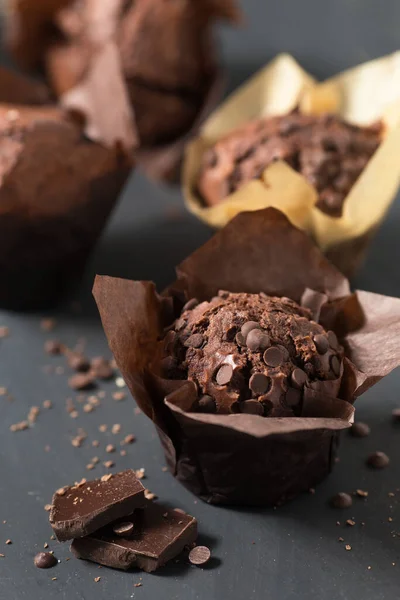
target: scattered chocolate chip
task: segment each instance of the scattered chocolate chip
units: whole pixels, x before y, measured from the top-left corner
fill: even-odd
[[[327,338],[330,346],[335,350],[339,350],[341,348],[340,347],[336,334],[332,331],[328,331],[327,334]]]
[[[347,519],[349,520],[346,520],[346,525],[353,527],[356,524],[354,520],[350,519]]]
[[[98,576],[94,578],[94,582],[96,582],[96,583],[100,582],[101,578],[102,577]]]
[[[269,347],[264,353],[263,358],[266,365],[272,367],[277,367],[281,365],[284,361],[284,356],[280,348],[276,347]]]
[[[62,354],[64,350],[64,346],[59,341],[55,340],[49,340],[45,342],[44,349],[47,354],[52,355],[58,355]]]
[[[380,469],[384,468],[388,466],[390,461],[389,457],[383,452],[377,451],[369,456],[367,459],[367,465],[371,467],[376,469]]]
[[[71,389],[78,390],[83,390],[92,388],[94,385],[93,376],[89,373],[78,373],[69,378],[68,384]]]
[[[109,461],[104,461],[103,464],[105,468],[109,469],[114,467],[115,465],[115,463],[111,460],[107,460]]]
[[[248,414],[261,415],[265,414],[264,413],[264,407],[259,401],[250,399],[251,400],[247,400],[240,403],[240,412]]]
[[[337,356],[336,355],[332,355],[330,359],[330,366],[333,373],[337,378],[340,374],[340,362]]]
[[[34,563],[36,567],[42,569],[46,569],[54,567],[58,562],[54,555],[49,552],[38,552],[34,558]]]
[[[108,444],[106,447],[106,451],[107,453],[111,453],[115,452],[116,449],[114,445],[112,444]]]
[[[334,508],[343,509],[348,508],[352,506],[353,500],[351,496],[347,493],[342,492],[337,494],[331,499],[331,504]]]
[[[131,522],[125,522],[114,525],[113,530],[114,533],[122,537],[129,537],[132,533],[134,529],[134,524]]]
[[[199,348],[203,345],[204,341],[204,337],[200,334],[194,334],[190,336],[189,336],[185,342],[184,345],[189,348],[194,348],[198,349]]]
[[[202,566],[206,564],[210,560],[211,554],[210,549],[205,546],[196,546],[189,552],[189,560],[191,564],[198,566]]]
[[[183,312],[189,310],[193,310],[199,303],[199,302],[196,298],[192,298],[183,306],[182,311]]]
[[[123,440],[125,444],[130,444],[134,443],[136,439],[134,435],[133,434],[129,434],[125,436],[124,440]]]
[[[249,321],[245,323],[244,323],[241,328],[241,333],[246,342],[247,337],[250,332],[251,331],[255,329],[260,329],[260,324],[254,321]]]
[[[101,357],[96,357],[92,359],[90,364],[91,370],[95,378],[103,380],[108,380],[114,377],[114,372],[110,365],[109,361],[103,357],[99,356]]]
[[[127,397],[126,396],[125,392],[121,391],[117,391],[112,394],[113,399],[118,402],[123,400]]]
[[[203,395],[199,400],[198,405],[198,410],[199,412],[210,413],[215,413],[216,411],[216,405],[214,400],[211,396],[207,395]]]
[[[356,493],[357,496],[364,498],[368,497],[369,494],[368,491],[363,490],[361,489],[357,489],[355,493]]]
[[[42,330],[47,332],[51,331],[55,328],[56,324],[56,320],[53,318],[43,318],[41,321],[41,328]]]
[[[317,350],[322,356],[324,354],[328,351],[329,347],[329,343],[328,338],[321,334],[317,334],[313,339],[314,342]]]
[[[29,422],[27,421],[22,421],[11,425],[9,429],[10,429],[11,432],[16,432],[25,430],[29,428]]]
[[[293,388],[289,388],[286,393],[285,396],[285,404],[290,407],[293,407],[298,406],[301,400],[301,394],[300,390]]]
[[[253,352],[262,352],[268,348],[271,344],[269,335],[259,329],[252,329],[249,333],[246,338],[246,344],[249,350]]]
[[[396,408],[392,410],[392,417],[395,422],[400,422],[400,408]]]
[[[233,369],[231,365],[227,364],[223,364],[219,369],[216,374],[216,381],[219,385],[223,386],[229,384],[229,383],[232,379],[233,375]]]
[[[302,389],[307,380],[307,375],[303,370],[299,368],[295,368],[292,373],[291,376],[291,382],[293,386],[294,387],[298,389]]]
[[[367,437],[370,433],[370,427],[366,423],[360,422],[354,422],[350,430],[350,434],[355,437],[360,438]]]
[[[352,549],[352,547],[348,544],[346,544],[345,547],[346,551],[351,551]]]
[[[111,429],[111,433],[115,435],[116,434],[120,433],[121,429],[121,425],[119,424],[114,424]]]
[[[69,367],[74,370],[80,372],[87,372],[90,367],[90,363],[88,359],[82,354],[78,352],[69,352],[67,362]]]
[[[271,379],[267,376],[262,373],[254,373],[250,378],[249,383],[249,387],[252,392],[256,395],[262,395],[266,393],[270,389],[271,383]]]
[[[12,540],[11,539],[7,539],[5,543],[7,544],[5,545],[11,545],[12,544]]]

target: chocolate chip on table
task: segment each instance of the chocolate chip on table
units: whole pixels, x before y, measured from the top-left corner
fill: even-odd
[[[241,333],[245,341],[247,337],[250,332],[251,331],[255,329],[260,329],[260,324],[254,321],[247,321],[242,325],[241,329]]]
[[[55,566],[58,562],[54,555],[49,552],[39,552],[34,558],[34,563],[37,568],[43,569],[47,569]]]
[[[199,302],[196,298],[192,298],[183,306],[182,311],[183,312],[194,309],[199,303]]]
[[[339,359],[336,355],[332,355],[330,359],[330,366],[333,373],[337,378],[340,374],[340,363]]]
[[[303,370],[299,368],[295,368],[292,373],[291,376],[291,382],[293,386],[294,387],[298,389],[302,389],[307,380],[307,375]]]
[[[91,370],[95,378],[106,380],[113,378],[114,372],[110,365],[109,361],[103,357],[99,356],[100,357],[95,357],[91,360],[90,364]]]
[[[196,546],[189,552],[189,560],[191,564],[198,566],[202,566],[206,564],[210,560],[211,556],[211,552],[209,548],[205,546]]]
[[[262,395],[266,393],[269,389],[271,385],[271,379],[267,376],[262,373],[254,373],[250,378],[249,383],[249,387],[252,392],[257,395]]]
[[[328,351],[329,347],[329,343],[327,337],[321,334],[317,334],[313,339],[314,342],[317,350],[321,355],[325,354]]]
[[[204,341],[204,337],[200,334],[194,334],[190,336],[189,336],[185,342],[184,345],[189,348],[194,348],[198,349],[199,348],[203,345]]]
[[[350,429],[350,434],[354,437],[360,438],[367,437],[370,433],[370,427],[366,423],[360,422],[355,422]]]
[[[334,508],[343,509],[351,507],[353,503],[353,501],[352,496],[347,493],[341,492],[337,494],[331,499],[331,504]]]
[[[340,347],[336,334],[332,331],[328,331],[327,334],[328,341],[330,346],[335,350],[339,350],[341,348]]]
[[[69,352],[67,362],[69,367],[74,370],[80,372],[87,372],[90,367],[90,363],[88,359],[82,354],[77,352]]]
[[[45,352],[50,355],[59,355],[63,353],[64,351],[64,347],[62,343],[56,340],[47,340],[45,343],[44,348]]]
[[[247,400],[240,403],[240,413],[259,415],[263,415],[264,413],[264,407],[262,403],[257,400],[249,399],[251,400]]]
[[[371,467],[376,469],[380,469],[384,468],[388,466],[390,461],[389,457],[383,452],[379,451],[377,451],[369,456],[367,459],[367,465]]]
[[[249,350],[253,352],[262,352],[268,348],[271,344],[270,338],[268,334],[259,329],[252,329],[246,338],[246,344]]]
[[[284,361],[284,355],[281,349],[273,345],[264,352],[263,359],[266,365],[272,367],[277,367],[281,365]]]
[[[216,411],[216,405],[214,399],[209,395],[204,395],[199,399],[198,406],[198,410],[199,412],[210,413],[215,413]]]
[[[233,375],[233,369],[231,365],[227,364],[223,364],[219,369],[217,372],[216,376],[216,380],[217,384],[222,386],[225,385],[229,384],[232,379]]]
[[[124,537],[129,537],[132,533],[134,530],[134,524],[131,522],[123,522],[118,524],[114,525],[113,530],[114,533],[119,536]]]
[[[94,381],[92,373],[78,373],[69,378],[68,384],[71,389],[78,390],[82,390],[91,389],[94,385]]]

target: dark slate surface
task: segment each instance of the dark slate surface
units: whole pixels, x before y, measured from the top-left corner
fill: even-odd
[[[41,368],[47,364],[62,365],[62,359],[45,357],[42,342],[53,335],[71,345],[85,337],[89,355],[108,353],[106,344],[90,292],[94,272],[156,280],[161,287],[173,278],[173,265],[210,236],[209,230],[184,212],[179,191],[158,188],[137,174],[132,179],[87,271],[85,282],[76,297],[84,307],[79,315],[68,308],[55,313],[58,325],[52,335],[40,330],[40,315],[17,315],[0,313],[0,324],[10,327],[11,337],[0,341],[0,386],[6,386],[15,399],[12,403],[0,396],[0,553],[7,555],[0,559],[0,599],[19,600],[100,600],[138,598],[142,600],[222,600],[226,599],[271,600],[392,600],[399,596],[400,545],[398,504],[400,479],[400,428],[391,423],[391,409],[399,404],[400,371],[394,373],[359,400],[357,416],[372,426],[372,436],[358,441],[344,435],[340,461],[330,479],[318,487],[315,495],[306,495],[278,511],[236,510],[207,506],[185,491],[169,474],[162,471],[163,457],[152,426],[143,415],[134,415],[132,399],[117,403],[110,398],[116,383],[102,385],[107,395],[95,412],[86,415],[79,406],[79,419],[70,419],[65,410],[65,399],[69,394],[66,375],[45,375]],[[201,540],[212,547],[214,559],[207,571],[175,563],[153,575],[115,572],[73,559],[67,563],[68,547],[49,540],[51,532],[43,506],[50,501],[52,490],[89,474],[84,467],[95,454],[105,461],[111,457],[104,452],[106,443],[132,431],[138,438],[125,457],[116,456],[117,468],[146,466],[147,485],[167,502],[185,509],[199,519]],[[232,88],[280,50],[292,51],[304,66],[321,77],[400,47],[400,5],[394,0],[336,0],[330,3],[319,0],[246,0],[247,29],[237,32],[223,31],[223,46]],[[355,283],[359,288],[400,296],[400,277],[396,258],[399,252],[400,205],[397,201],[374,243],[366,264]],[[353,508],[342,512],[330,509],[326,502],[333,493],[360,488],[370,491],[368,499],[355,501]],[[42,412],[34,428],[20,433],[10,433],[9,426],[25,417],[31,405],[38,405],[50,398],[55,407]],[[33,565],[32,558],[47,540],[62,563],[50,571],[38,571]],[[368,452],[384,449],[393,459],[387,471],[373,473],[363,465]],[[98,433],[100,423],[122,423],[121,436]],[[81,426],[89,435],[82,448],[74,448],[69,441]],[[343,526],[345,519],[354,517],[355,527]],[[349,552],[337,538],[341,536],[353,548]],[[93,439],[101,441],[98,449],[90,447]],[[103,467],[97,466],[93,474],[103,474]],[[13,545],[4,545],[9,537]],[[101,575],[99,584],[92,580]]]

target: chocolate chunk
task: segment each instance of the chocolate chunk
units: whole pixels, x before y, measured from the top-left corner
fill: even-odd
[[[92,359],[90,364],[91,370],[95,378],[104,380],[108,380],[114,377],[114,372],[110,365],[109,361],[103,357],[95,357]]]
[[[216,405],[214,399],[209,395],[204,395],[199,399],[198,406],[198,410],[199,412],[210,413],[215,413],[216,411]]]
[[[109,523],[132,513],[135,509],[143,506],[145,502],[144,495],[144,489],[133,470],[127,470],[122,472],[92,481],[64,488],[64,493],[61,495],[56,492],[53,497],[49,521],[58,539],[62,541],[85,536]]]
[[[128,538],[122,538],[114,534],[112,525],[105,528],[87,537],[74,540],[70,548],[75,556],[101,564],[109,567],[126,570],[136,567],[145,571],[152,572],[180,554],[185,547],[194,543],[197,536],[197,520],[181,511],[171,510],[155,503],[147,503],[145,508],[136,510],[132,518],[134,529],[132,536]]]
[[[254,352],[261,352],[270,346],[270,339],[268,335],[264,332],[258,329],[252,329],[249,333],[246,338],[246,344],[249,349]]]
[[[94,385],[94,379],[92,373],[77,373],[68,379],[68,384],[71,389],[78,390],[84,390],[91,389]]]
[[[272,367],[279,367],[284,361],[284,356],[282,350],[278,347],[274,346],[269,348],[264,352],[263,359],[266,365]]]
[[[361,438],[366,437],[370,434],[370,428],[366,423],[360,422],[354,422],[350,430],[350,434],[355,437]]]
[[[307,375],[303,370],[299,368],[295,368],[292,373],[291,376],[291,381],[293,386],[298,389],[302,389],[307,380]]]
[[[236,343],[241,347],[245,347],[246,345],[246,341],[244,337],[241,332],[238,332],[235,337]]]
[[[334,508],[343,509],[348,508],[352,506],[353,502],[352,496],[347,493],[342,492],[337,494],[331,499],[331,504]]]
[[[271,385],[271,379],[267,376],[261,373],[254,373],[251,377],[249,381],[249,387],[254,394],[258,395],[262,395],[266,393],[269,389]]]
[[[74,370],[80,372],[87,372],[90,367],[90,362],[83,354],[75,352],[69,352],[67,362],[69,367]]]
[[[120,522],[122,523],[115,524],[113,527],[113,532],[117,535],[123,537],[130,537],[134,530],[134,524],[131,522]]]
[[[183,306],[182,311],[183,312],[194,309],[199,303],[199,302],[196,298],[192,298]]]
[[[323,355],[328,351],[329,347],[329,343],[327,337],[321,334],[317,334],[313,339],[314,342],[317,350],[321,355]]]
[[[233,370],[232,366],[228,364],[223,364],[219,369],[216,375],[216,381],[220,386],[228,385],[232,379],[233,375]]]
[[[340,362],[337,356],[336,355],[332,355],[330,359],[330,364],[333,374],[337,377],[339,377],[340,373]]]
[[[373,468],[378,469],[382,469],[388,466],[390,461],[389,457],[383,452],[377,451],[369,456],[367,459],[367,465]]]
[[[285,404],[290,407],[294,407],[298,405],[300,403],[301,399],[301,393],[299,389],[289,388],[286,393],[285,396]]]
[[[198,566],[202,566],[206,564],[210,560],[211,556],[211,552],[209,548],[205,546],[196,546],[189,552],[189,560],[191,564]]]
[[[327,334],[328,341],[330,346],[335,350],[339,350],[341,348],[340,347],[336,334],[332,331],[328,331]]]
[[[248,414],[261,415],[265,414],[264,413],[264,407],[262,403],[257,400],[253,400],[252,399],[241,402],[239,406],[240,412]]]
[[[62,354],[64,350],[64,346],[59,341],[55,340],[47,340],[45,343],[44,349],[47,354],[52,355],[58,355]]]
[[[54,555],[49,552],[40,552],[35,555],[34,559],[34,563],[36,567],[42,569],[46,569],[51,568],[58,564],[58,562]]]
[[[254,321],[248,321],[242,325],[241,329],[241,333],[245,341],[247,337],[250,332],[251,331],[255,329],[260,329],[260,324]]]
[[[184,345],[189,348],[194,348],[198,349],[199,348],[203,345],[204,341],[204,337],[200,334],[194,334],[188,337],[184,344]]]

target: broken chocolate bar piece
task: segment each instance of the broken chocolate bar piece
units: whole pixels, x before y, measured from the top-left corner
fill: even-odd
[[[168,509],[160,505],[149,502],[144,509],[136,510],[131,520],[133,524],[133,533],[128,537],[124,538],[114,533],[115,523],[90,536],[72,541],[71,549],[74,555],[80,558],[92,561],[108,567],[126,570],[133,568],[138,568],[150,573],[176,557],[187,546],[191,545],[197,539],[197,522],[195,518],[180,511]]]
[[[99,479],[89,482],[83,481],[72,486],[60,489],[54,495],[49,519],[52,527],[59,541],[64,541],[85,536],[90,534],[120,518],[130,514],[136,509],[145,505],[144,489],[133,470],[127,470],[111,476],[107,475]]]

